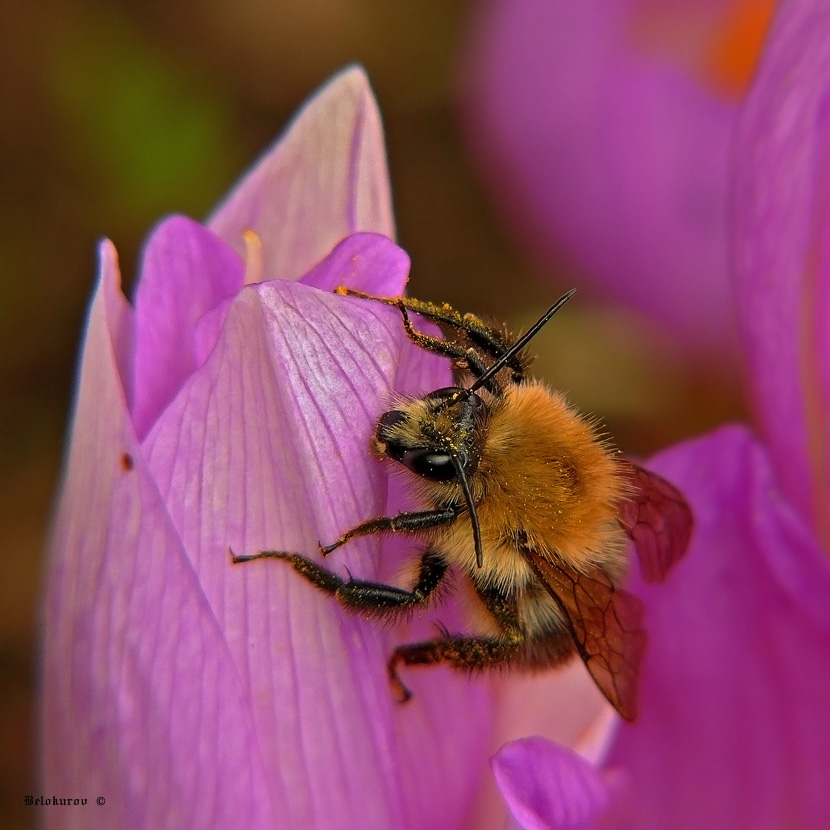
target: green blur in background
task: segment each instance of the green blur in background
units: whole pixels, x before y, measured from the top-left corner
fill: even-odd
[[[0,165],[3,197],[0,201],[0,495],[6,576],[0,589],[0,812],[4,828],[33,827],[42,808],[24,807],[24,795],[41,795],[36,780],[38,597],[51,504],[58,481],[83,319],[95,278],[96,240],[108,235],[118,247],[127,295],[131,296],[143,237],[162,216],[176,211],[201,219],[273,139],[302,101],[333,73],[354,60],[366,66],[378,98],[386,129],[400,243],[413,259],[410,294],[505,318],[515,330],[527,326],[562,290],[579,285],[579,276],[565,270],[553,279],[534,273],[499,227],[458,136],[454,103],[468,5],[457,0],[310,0],[295,4],[245,0],[175,0],[135,3],[112,0],[6,4],[0,29]],[[533,345],[540,354],[537,371],[567,392],[578,406],[599,416],[622,448],[641,455],[739,414],[738,387],[711,366],[687,365],[622,311],[595,308],[580,294]]]

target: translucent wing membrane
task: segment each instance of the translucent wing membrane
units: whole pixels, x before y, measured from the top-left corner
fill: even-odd
[[[662,581],[676,562],[684,555],[688,546],[693,527],[692,513],[682,494],[669,482],[660,476],[629,461],[622,461],[634,487],[632,494],[623,504],[620,513],[620,522],[637,549],[643,577],[647,582]]]
[[[561,561],[554,563],[534,552],[523,551],[540,581],[562,610],[569,623],[572,637],[578,652],[598,687],[622,717],[633,721],[636,716],[637,683],[640,663],[646,646],[646,635],[641,626],[643,611],[640,601],[629,593],[615,589],[610,579],[598,569],[589,574],[573,569]]]

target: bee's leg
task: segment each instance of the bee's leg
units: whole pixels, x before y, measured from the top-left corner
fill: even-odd
[[[402,702],[411,699],[411,693],[399,678],[398,669],[400,665],[430,665],[445,662],[456,668],[471,671],[487,668],[508,662],[515,657],[525,642],[525,634],[519,622],[516,606],[504,597],[502,593],[494,589],[482,589],[477,587],[477,591],[488,609],[503,630],[500,637],[458,637],[449,635],[438,639],[400,646],[394,652],[388,664],[388,672],[390,683]]]
[[[343,606],[351,611],[361,612],[370,616],[393,616],[425,603],[444,577],[447,569],[446,563],[434,552],[427,550],[422,557],[418,577],[414,586],[409,591],[392,586],[367,581],[345,580],[308,558],[294,553],[275,551],[265,551],[249,556],[238,557],[232,554],[234,563],[246,562],[258,559],[268,558],[286,561],[302,576],[323,592],[333,596]]]
[[[411,532],[415,533],[442,525],[451,523],[464,509],[459,506],[452,506],[437,510],[410,512],[406,512],[390,517],[379,517],[365,521],[342,534],[335,542],[325,546],[320,546],[321,553],[326,556],[353,538],[384,532]]]
[[[449,305],[445,303],[440,305],[411,298],[397,296],[393,297],[386,297],[370,294],[341,286],[333,292],[340,295],[349,296],[380,302],[384,304],[398,307],[402,304],[407,308],[437,323],[464,329],[464,317]]]
[[[370,295],[348,289],[338,289],[338,292],[367,299],[374,300],[397,307],[401,313],[406,334],[419,347],[445,357],[452,359],[456,366],[464,366],[477,378],[488,368],[474,348],[465,347],[456,342],[425,334],[416,330],[412,325],[407,309],[411,309],[431,319],[461,327],[463,321],[460,315],[448,306],[443,307],[437,310],[446,314],[432,314],[427,311],[428,308],[439,308],[422,302],[405,298],[387,298]],[[504,394],[497,384],[493,383],[494,388],[490,389],[496,395]]]
[[[497,329],[472,313],[461,314],[446,303],[440,305],[404,297],[381,297],[339,286],[334,292],[342,295],[360,297],[411,310],[440,325],[448,325],[462,330],[474,343],[482,348],[491,358],[498,359],[512,346],[513,340]],[[521,381],[527,364],[517,356],[507,363],[515,373],[514,381]],[[460,356],[466,358],[466,351],[462,349],[465,354]],[[440,350],[438,354],[446,354]]]
[[[463,331],[476,348],[463,349],[469,370],[478,378],[487,368],[479,353],[479,350],[494,360],[498,360],[512,347],[514,340],[498,329],[471,313],[460,314],[445,303],[441,306],[405,298],[399,298],[399,304],[438,324],[451,325]],[[514,372],[514,382],[519,382],[523,377],[527,362],[519,355],[514,355],[506,363]]]
[[[489,368],[485,363],[474,348],[462,346],[452,341],[434,337],[418,331],[412,326],[404,300],[399,300],[398,307],[402,315],[404,328],[407,335],[415,344],[421,348],[452,359],[456,367],[464,367],[476,378],[480,377]],[[494,378],[484,384],[485,388],[498,397],[502,396],[504,392]]]

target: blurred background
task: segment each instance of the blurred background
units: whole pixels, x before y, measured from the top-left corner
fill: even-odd
[[[533,345],[540,354],[537,369],[582,408],[597,415],[623,450],[642,456],[743,414],[734,344],[722,337],[682,337],[652,309],[603,284],[602,264],[580,256],[571,236],[534,219],[533,200],[509,185],[520,175],[498,156],[512,152],[508,142],[499,146],[491,118],[506,118],[528,136],[535,127],[486,104],[491,94],[513,103],[522,97],[508,86],[493,91],[493,75],[526,91],[533,86],[526,76],[509,77],[505,65],[528,71],[546,91],[547,71],[561,78],[562,68],[525,65],[487,40],[509,27],[481,13],[488,5],[448,0],[307,0],[299,4],[248,0],[71,0],[11,1],[0,11],[0,164],[2,187],[0,242],[0,488],[6,578],[0,588],[0,801],[4,827],[32,827],[39,809],[24,807],[24,795],[38,795],[35,740],[39,589],[52,500],[58,483],[84,315],[95,277],[95,242],[108,235],[118,247],[127,296],[131,295],[143,238],[161,216],[175,211],[201,219],[277,135],[302,101],[335,71],[355,60],[367,68],[385,124],[400,243],[413,259],[410,294],[496,316],[517,329],[525,327],[564,290],[577,286],[580,294]],[[729,50],[736,10],[753,4],[704,2],[708,16],[651,0],[625,25],[628,43],[673,66],[673,75],[699,65],[686,36],[709,47],[717,30]],[[577,171],[559,126],[540,157],[555,157],[565,171]],[[714,90],[726,109],[734,110],[743,88],[740,77],[736,87]],[[597,230],[587,245],[630,267]],[[566,205],[591,188],[574,180],[564,192]],[[716,78],[700,75],[711,90],[733,70],[728,62]],[[524,104],[536,115],[547,106],[542,95]],[[526,227],[536,227],[546,244],[527,241]],[[606,159],[601,186],[618,178]],[[668,238],[656,223],[643,236]],[[723,234],[725,209],[712,220]],[[593,216],[591,205],[579,205],[580,215]],[[506,62],[488,67],[488,55]]]

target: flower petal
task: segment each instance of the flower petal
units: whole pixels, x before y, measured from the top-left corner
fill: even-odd
[[[826,548],[830,542],[830,412],[830,212],[830,122],[827,115],[830,98],[830,7],[819,0],[797,0],[781,4],[756,80],[744,108],[737,137],[735,203],[735,256],[740,322],[755,409],[778,474],[787,495],[817,531]]]
[[[392,648],[407,637],[406,627],[394,629],[346,615],[335,602],[309,586],[282,561],[230,564],[228,546],[241,553],[273,548],[300,552],[318,560],[317,542],[331,540],[357,521],[385,512],[385,478],[366,452],[376,419],[387,402],[406,340],[395,308],[327,293],[300,283],[274,281],[245,287],[233,302],[216,348],[157,422],[145,442],[148,461],[177,531],[181,534],[206,597],[227,637],[238,673],[249,694],[276,810],[285,826],[356,827],[460,826],[484,772],[467,760],[484,755],[490,729],[485,689],[443,672],[411,679],[416,698],[404,709],[392,699],[384,665]],[[326,564],[338,574],[371,579],[392,547],[370,538],[351,543]],[[341,248],[314,275],[321,285],[342,279]],[[372,286],[362,268],[380,269],[384,259],[376,249],[372,257],[355,261],[355,281]],[[419,353],[435,385],[443,381],[444,361]],[[387,270],[399,268],[402,255],[390,241],[385,243]]]
[[[184,217],[176,216],[163,221],[147,241],[135,303],[136,330],[135,381],[132,411],[137,434],[141,439],[183,382],[199,365],[195,340],[195,327],[202,315],[236,293],[243,284],[244,266],[238,255],[203,226]]]
[[[606,811],[611,799],[611,783],[607,774],[570,750],[540,738],[528,738],[507,744],[492,758],[491,763],[498,785],[514,818],[523,830],[551,830],[555,828],[585,828],[594,826],[594,821]]]
[[[732,348],[731,298],[727,273],[726,223],[728,149],[737,110],[734,102],[723,100],[686,69],[649,52],[639,28],[651,31],[660,27],[660,15],[678,14],[678,4],[587,0],[578,3],[497,0],[482,6],[471,37],[465,110],[469,138],[483,172],[495,188],[501,216],[542,263],[559,262],[563,251],[599,289],[654,316],[674,335],[705,349]],[[677,52],[691,47],[680,41]]]
[[[409,257],[403,250],[392,244],[388,238],[377,234],[362,233],[350,236],[337,245],[327,258],[301,278],[302,283],[326,291],[332,291],[339,286],[345,285],[353,289],[384,296],[400,296],[404,293],[410,265]]]
[[[630,772],[633,788],[631,825],[640,828],[735,828],[822,827],[830,823],[830,799],[824,781],[830,745],[830,716],[825,702],[830,683],[830,617],[830,569],[803,524],[781,495],[766,454],[744,428],[729,427],[699,440],[671,449],[650,466],[680,486],[695,513],[696,527],[691,549],[663,585],[635,587],[646,604],[650,640],[642,674],[640,716],[635,725],[623,725],[607,762]]]
[[[210,218],[208,226],[243,256],[245,249],[242,233],[254,230],[262,240],[264,278],[297,279],[324,257],[343,237],[363,230],[394,237],[394,224],[380,117],[364,71],[356,67],[343,71],[319,91],[298,114],[285,136],[281,137]]]
[[[229,651],[146,469],[130,420],[116,360],[130,311],[120,291],[114,249],[108,243],[102,247],[101,278],[90,311],[72,432],[72,442],[51,542],[46,589],[42,727],[43,787],[62,796],[105,797],[108,803],[83,825],[131,828],[230,826],[273,827],[275,823],[251,715]],[[50,827],[78,827],[77,812],[50,809],[47,821]]]
[[[498,683],[499,716],[497,738],[502,743],[519,735],[535,734],[574,749],[590,760],[596,760],[598,756],[589,753],[589,743],[596,737],[594,733],[604,725],[608,711],[613,711],[578,658],[574,658],[567,664],[537,675],[510,674]],[[568,718],[562,718],[562,712],[568,712]]]

